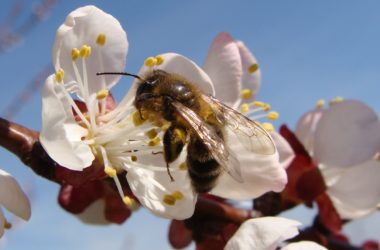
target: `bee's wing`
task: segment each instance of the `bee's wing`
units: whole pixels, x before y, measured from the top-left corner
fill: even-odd
[[[219,121],[229,127],[248,151],[253,152],[258,154],[269,155],[273,154],[276,150],[275,145],[271,137],[265,129],[260,126],[257,122],[251,120],[239,112],[228,106],[224,104],[215,98],[211,96],[206,95],[202,95],[203,100],[211,105]]]
[[[239,182],[243,182],[243,180],[240,169],[240,164],[236,157],[233,153],[229,151],[227,146],[222,138],[220,138],[212,128],[200,117],[191,109],[178,102],[173,102],[172,104],[176,109],[181,117],[189,124],[193,131],[206,146],[213,157],[223,168],[229,175]]]

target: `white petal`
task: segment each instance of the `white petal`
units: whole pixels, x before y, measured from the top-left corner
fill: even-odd
[[[260,218],[252,219],[245,221],[227,243],[224,250],[240,250],[244,249],[267,250],[273,250],[283,241],[291,238],[297,235],[298,231],[297,227],[301,225],[300,223],[294,220],[278,217],[264,217]]]
[[[316,110],[311,111],[304,114],[299,120],[296,126],[295,134],[300,141],[308,151],[311,154],[313,154],[314,146],[314,140],[316,128],[321,117],[322,117],[324,110],[320,109],[316,109]]]
[[[295,156],[294,152],[290,145],[282,135],[281,135],[275,131],[270,132],[270,134],[272,137],[275,143],[277,150],[279,154],[279,159],[281,166],[285,169],[288,167],[294,158]]]
[[[1,206],[0,207],[0,238],[2,237],[4,233],[4,229],[5,219],[4,215],[2,211]]]
[[[87,130],[77,124],[74,119],[71,109],[71,107],[64,95],[54,81],[54,74],[47,79],[43,90],[42,111],[42,127],[40,135],[40,141],[42,145],[51,158],[59,164],[73,170],[80,170],[91,165],[94,157],[89,146],[81,141],[81,138],[87,135]]]
[[[279,162],[279,156],[277,151],[271,155],[261,155],[248,151],[234,134],[228,129],[226,129],[226,141],[232,154],[236,155],[240,163],[240,169],[244,182],[238,182],[227,173],[225,172],[219,177],[217,185],[211,192],[212,194],[226,198],[232,199],[243,200],[255,198],[267,192],[272,191],[279,192],[283,190],[287,182],[287,177],[286,172]]]
[[[214,84],[215,92],[215,97],[229,106],[238,106],[240,102],[241,83],[242,75],[242,64],[238,46],[229,34],[224,32],[217,35],[212,44],[204,64],[203,68],[210,77]]]
[[[380,124],[376,113],[366,105],[358,101],[348,100],[334,105],[328,110],[324,114],[320,120],[315,135],[315,146],[314,148],[315,158],[319,163],[341,167],[356,165],[368,160],[373,157],[380,147]]]
[[[0,205],[4,206],[7,210],[18,216],[25,220],[29,220],[31,213],[31,209],[30,204],[28,199],[15,179],[11,175],[4,171],[0,169]],[[2,222],[1,226],[5,225]]]
[[[356,219],[367,215],[377,210],[377,206],[380,201],[380,162],[375,160],[370,160],[357,166],[346,168],[340,172],[337,171],[338,177],[331,175],[326,176],[324,171],[322,169],[322,172],[327,184],[330,184],[327,191],[341,217],[345,219]],[[335,179],[335,181],[329,181],[329,179]]]
[[[286,246],[283,248],[280,249],[282,250],[328,250],[328,249],[314,242],[310,241],[301,241],[299,242],[291,243]]]
[[[91,48],[91,56],[86,59],[89,87],[89,93],[96,93],[106,86],[109,90],[117,81],[121,77],[117,75],[109,76],[97,76],[96,73],[105,71],[112,72],[118,72],[124,70],[128,48],[128,43],[126,34],[118,21],[112,16],[93,6],[86,6],[77,9],[69,14],[66,19],[64,24],[60,26],[57,32],[53,48],[53,63],[56,69],[62,68],[65,72],[65,82],[76,81],[71,58],[71,51],[74,47],[79,49],[84,45],[89,45]],[[95,43],[99,34],[106,34],[106,42],[102,47]],[[82,72],[81,59],[77,59],[79,71]]]
[[[132,167],[127,174],[127,179],[132,191],[142,205],[150,210],[155,214],[161,217],[182,220],[190,217],[193,215],[197,198],[192,189],[188,176],[187,171],[181,170],[171,170],[171,173],[175,181],[171,182],[166,170],[162,171],[154,171],[137,167]],[[181,192],[183,196],[182,200],[177,200],[174,205],[169,205],[163,202],[164,196],[178,191]]]
[[[166,53],[161,55],[164,59],[162,64],[154,67],[153,69],[157,69],[165,71],[169,73],[176,74],[180,75],[192,83],[198,86],[203,92],[207,94],[214,95],[215,93],[214,87],[212,82],[210,78],[199,66],[189,59],[179,54],[173,53]],[[152,68],[143,65],[140,70],[138,75],[143,77],[147,74],[152,73]],[[137,84],[137,79],[133,84]]]
[[[78,219],[87,224],[98,225],[107,225],[111,223],[105,218],[105,212],[104,214],[105,206],[105,202],[103,199],[99,199],[86,208],[82,213],[76,215]]]
[[[236,43],[239,49],[242,65],[242,88],[245,89],[250,89],[253,93],[253,94],[252,98],[251,98],[246,101],[253,101],[255,98],[255,94],[257,94],[259,90],[261,82],[261,71],[260,66],[255,72],[251,73],[250,73],[248,69],[253,65],[258,65],[258,63],[255,57],[245,45],[242,41],[237,41]]]

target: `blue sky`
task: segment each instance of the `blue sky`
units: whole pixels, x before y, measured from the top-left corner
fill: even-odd
[[[61,1],[52,10],[49,16],[24,37],[23,41],[5,53],[0,54],[1,77],[0,90],[0,113],[11,103],[14,97],[47,65],[51,63],[51,48],[57,27],[61,24],[69,12],[80,6],[92,4],[117,17],[127,32],[130,45],[126,68],[127,72],[137,72],[146,57],[166,52],[179,52],[202,65],[212,40],[218,32],[227,31],[235,38],[244,41],[258,59],[262,70],[263,80],[258,98],[270,103],[282,115],[276,125],[287,123],[293,128],[298,118],[306,111],[314,107],[316,101],[321,98],[331,99],[338,95],[350,99],[361,99],[379,113],[380,103],[378,98],[380,82],[380,14],[380,2],[373,0],[362,1],[352,0],[339,1],[335,0],[307,1],[300,0],[284,1],[216,1],[151,1]],[[121,226],[96,227],[83,225],[77,219],[60,209],[56,202],[57,186],[35,176],[13,156],[0,148],[0,167],[11,173],[26,186],[33,186],[32,215],[31,221],[15,230],[7,231],[4,244],[4,249],[84,249],[103,249],[107,247],[121,250],[123,244],[131,245],[131,249],[169,249],[166,238],[167,221],[157,218],[142,210]],[[41,95],[38,91],[13,119],[17,122],[38,130],[41,126]],[[379,228],[380,216],[376,215],[349,227],[357,243],[370,236],[379,238],[373,230]],[[0,22],[4,20],[14,1],[2,1],[0,12]],[[129,79],[123,79],[124,84],[116,88],[119,99],[127,90]],[[289,215],[308,222],[307,212],[299,210]],[[24,17],[38,1],[25,1]]]

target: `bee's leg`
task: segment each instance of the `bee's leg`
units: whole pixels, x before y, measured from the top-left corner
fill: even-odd
[[[185,128],[178,126],[177,125],[173,123],[165,132],[163,139],[164,149],[164,157],[166,162],[168,174],[172,182],[174,179],[170,172],[169,167],[169,163],[170,163],[176,160],[180,154],[186,142],[187,133]]]

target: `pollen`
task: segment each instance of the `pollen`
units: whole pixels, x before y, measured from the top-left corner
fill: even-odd
[[[267,114],[268,119],[273,120],[273,121],[278,119],[279,115],[279,113],[274,111],[270,112]]]
[[[249,89],[244,89],[241,91],[241,95],[243,99],[249,99],[251,98],[253,94],[251,90]]]
[[[126,196],[122,198],[123,203],[129,208],[131,209],[135,209],[137,207],[137,203],[136,200],[128,196]]]
[[[161,65],[164,61],[164,57],[161,55],[157,55],[159,56],[156,56],[155,60],[156,58],[156,65]]]
[[[240,107],[240,111],[243,113],[248,113],[250,108],[249,109],[249,105],[247,104],[242,104]]]
[[[109,90],[105,89],[103,89],[99,91],[96,95],[96,99],[99,100],[106,98],[109,94]]]
[[[80,50],[80,55],[81,57],[86,58],[90,56],[91,54],[91,47],[87,45],[83,45]]]
[[[183,192],[177,191],[176,191],[172,193],[172,196],[175,197],[176,200],[182,200],[184,196],[182,193]]]
[[[100,33],[97,38],[96,41],[96,42],[99,46],[103,46],[106,42],[106,35],[104,33]]]
[[[185,140],[186,138],[186,134],[185,130],[177,128],[176,128],[174,132],[175,133],[175,137],[181,140]]]
[[[145,122],[144,118],[143,120],[139,112],[137,111],[133,113],[132,117],[133,123],[135,126],[139,126],[143,124]]]
[[[330,105],[332,105],[342,102],[344,100],[343,97],[338,96],[336,97],[329,102]]]
[[[316,106],[317,109],[322,109],[323,108],[325,104],[325,100],[323,99],[321,99],[317,101]]]
[[[160,142],[161,141],[159,137],[154,137],[156,138],[151,139],[148,144],[149,146],[154,147],[152,146],[157,146]]]
[[[176,201],[177,200],[175,196],[171,194],[166,194],[165,196],[164,194],[163,201],[166,205],[172,206],[175,205]]]
[[[104,172],[110,177],[112,177],[112,178],[117,176],[117,172],[115,168],[107,166],[104,168]]]
[[[58,69],[56,73],[55,74],[55,78],[58,83],[61,83],[63,81],[64,75],[64,70],[62,69]]]
[[[152,67],[156,65],[157,63],[157,59],[153,57],[149,57],[144,61],[144,65],[150,67]]]
[[[7,229],[11,229],[12,228],[12,224],[6,221],[4,223],[4,228]]]
[[[274,128],[272,124],[267,122],[263,123],[261,125],[267,132],[271,132],[274,131]]]
[[[248,67],[248,71],[251,75],[252,74],[258,70],[259,66],[258,64],[253,64]]]
[[[74,47],[71,51],[71,56],[73,61],[76,61],[80,55],[80,53],[79,49],[75,48]]]
[[[149,131],[145,132],[145,135],[150,139],[154,139],[157,135],[158,134],[156,129],[150,129]]]
[[[187,164],[188,163],[184,162],[180,164],[179,167],[180,170],[187,170],[188,168]]]
[[[138,160],[137,156],[133,155],[132,154],[131,159],[134,163],[135,162]]]

